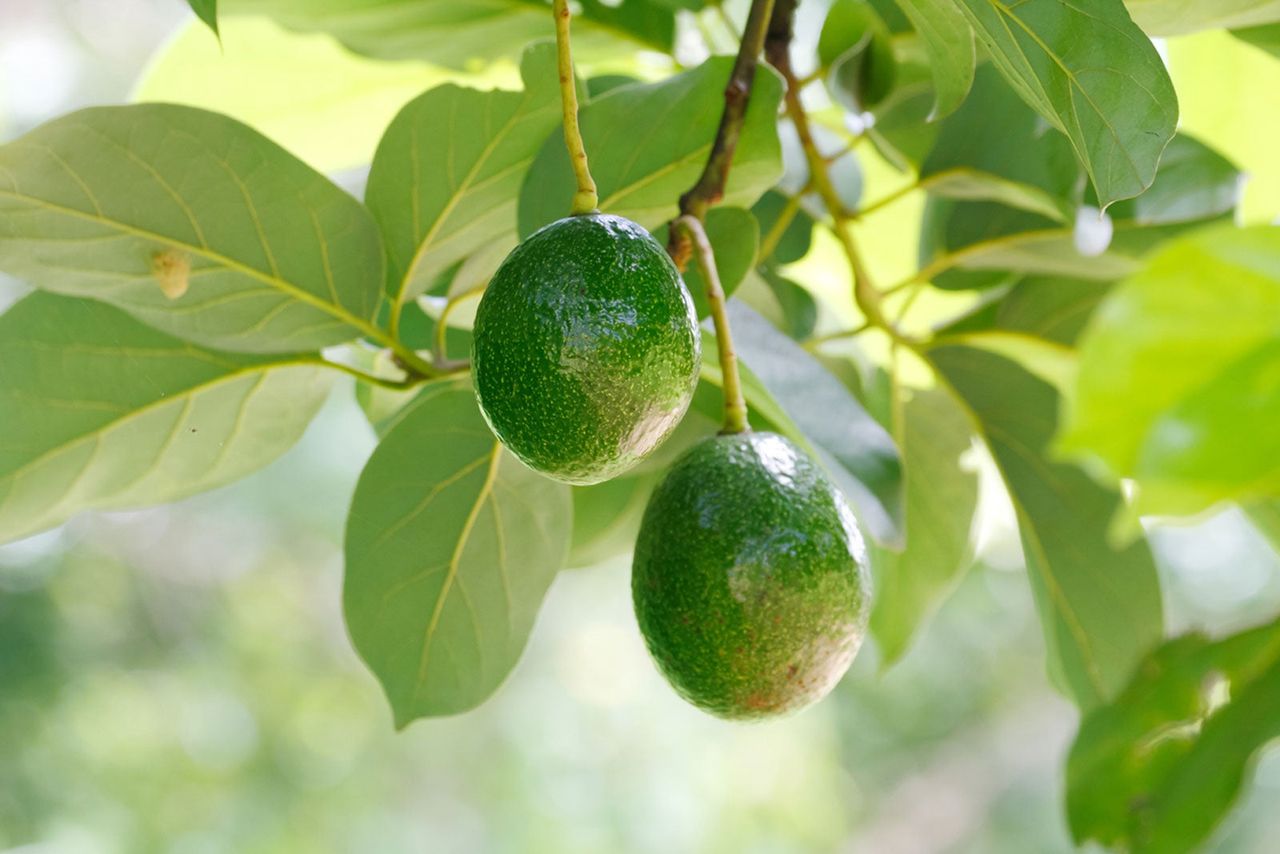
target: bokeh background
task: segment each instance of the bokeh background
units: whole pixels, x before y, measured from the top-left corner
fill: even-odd
[[[743,727],[712,720],[678,700],[652,667],[631,616],[627,560],[560,575],[520,667],[495,698],[470,715],[415,724],[397,735],[378,687],[353,654],[340,621],[341,539],[346,507],[374,437],[344,385],[299,446],[274,465],[243,483],[166,508],[80,517],[59,530],[0,548],[0,851],[48,854],[112,852],[743,852],[1050,852],[1071,850],[1061,810],[1062,762],[1077,720],[1044,677],[1041,641],[1011,519],[999,500],[984,500],[977,563],[903,662],[883,674],[871,645],[830,700],[785,722]],[[217,106],[248,120],[345,182],[360,183],[360,166],[397,106],[445,75],[422,64],[381,65],[357,61],[321,38],[285,37],[263,22],[229,26],[221,49],[177,0],[0,0],[0,143],[81,105],[125,103],[137,94]],[[1153,531],[1173,628],[1226,632],[1280,612],[1280,557],[1233,511],[1197,523]],[[1262,163],[1276,135],[1230,131],[1280,90],[1280,68],[1245,46],[1209,34],[1171,46],[1186,122],[1239,160]],[[1215,851],[1270,854],[1280,838],[1280,750],[1257,763],[1254,784],[1213,844]],[[913,257],[912,210],[875,237],[883,254]],[[1275,202],[1275,174],[1261,173],[1249,191],[1255,211]],[[472,81],[513,82],[514,68],[476,69]],[[0,278],[0,310],[24,291],[19,283]],[[867,183],[900,181],[871,162]]]

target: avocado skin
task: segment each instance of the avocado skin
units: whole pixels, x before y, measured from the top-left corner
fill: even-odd
[[[473,376],[481,410],[496,435],[525,465],[559,480],[577,484],[598,483],[623,473],[655,449],[678,425],[692,398],[700,363],[700,340],[694,306],[678,272],[661,245],[642,226],[624,218],[600,213],[563,218],[537,231],[511,252],[491,281],[476,312],[472,353]]]
[[[750,432],[716,436],[695,446],[673,466],[650,500],[637,539],[631,588],[637,619],[651,654],[677,692],[698,707],[723,718],[748,720],[782,716],[822,699],[848,669],[865,635],[869,614],[871,583],[864,544],[846,500],[811,458],[782,435]]]

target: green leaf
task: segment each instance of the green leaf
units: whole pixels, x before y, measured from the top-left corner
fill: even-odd
[[[873,565],[877,567],[877,597],[870,624],[881,650],[882,667],[888,667],[903,657],[916,633],[961,579],[973,559],[971,534],[978,497],[977,472],[962,467],[961,456],[970,449],[973,434],[966,415],[946,392],[935,390],[911,390],[909,399],[899,403],[893,415],[893,434],[901,451],[905,493],[906,548],[898,554],[872,545]],[[900,399],[907,392],[899,386],[894,393]]]
[[[599,188],[600,210],[632,219],[652,229],[677,215],[679,196],[697,181],[714,140],[723,106],[723,92],[732,70],[733,58],[716,56],[694,69],[653,84],[635,85],[614,90],[582,107],[580,122],[593,176]],[[783,89],[779,76],[765,66],[758,71],[722,204],[749,207],[781,177],[782,166],[776,119]],[[575,185],[563,139],[550,138],[531,167],[520,197],[519,230],[522,236],[568,214]]]
[[[965,168],[955,168],[935,173],[920,181],[920,187],[933,195],[949,199],[965,201],[988,201],[1019,209],[1063,223],[1072,223],[1073,213],[1067,201],[1055,197],[1037,187],[1008,180],[999,176]]]
[[[1107,524],[1122,502],[1119,495],[1100,486],[1075,467],[1050,461],[1046,453],[1057,423],[1059,400],[1054,388],[1005,357],[968,346],[946,345],[929,349],[928,358],[971,413],[975,427],[985,439],[1006,484],[1018,518],[1029,576],[1045,635],[1051,677],[1084,710],[1111,699],[1124,687],[1137,660],[1161,639],[1163,622],[1161,596],[1154,563],[1144,539],[1116,549],[1107,541]]]
[[[500,91],[482,92],[449,84],[429,91],[406,105],[387,130],[374,159],[366,193],[367,203],[384,234],[390,261],[388,291],[397,303],[422,293],[441,272],[481,248],[515,237],[516,205],[525,172],[561,119],[555,45],[544,41],[527,49],[522,60],[523,93]]]
[[[452,0],[448,2],[405,2],[401,0],[222,0],[224,14],[240,13],[267,16],[296,31],[328,33],[354,52],[382,59],[419,60],[459,68],[504,57],[517,57],[528,43],[554,33],[550,4],[541,0]],[[598,0],[579,0],[573,26],[574,52],[580,59],[643,47],[666,53],[673,49],[675,33],[675,9],[651,0],[631,0],[616,4]]]
[[[1003,283],[1003,277],[986,274],[976,277],[956,272],[961,270],[1010,271],[1109,282],[1140,270],[1145,256],[1162,242],[1209,221],[1229,218],[1241,199],[1242,176],[1238,169],[1214,150],[1189,137],[1177,136],[1169,146],[1152,187],[1137,199],[1114,204],[1108,215],[1114,231],[1109,246],[1096,256],[1080,252],[1073,228],[1045,217],[1046,211],[1034,212],[1034,184],[1023,184],[1009,191],[1024,194],[1016,210],[1012,196],[1001,200],[1006,203],[940,200],[941,193],[927,205],[921,253],[927,263],[946,257],[947,271],[933,277],[933,283],[942,288],[971,288]],[[1041,196],[1046,207],[1055,203],[1053,196]],[[936,180],[948,172],[937,172],[924,183]],[[989,197],[997,197],[992,185],[987,186]],[[968,105],[947,123],[960,119]]]
[[[659,480],[656,474],[615,478],[600,484],[573,487],[573,528],[572,547],[569,558],[569,567],[590,567],[632,551],[649,496]]]
[[[1244,508],[1246,514],[1255,527],[1268,541],[1276,552],[1280,555],[1280,500],[1269,500],[1261,502],[1254,503]]]
[[[219,31],[217,12],[217,0],[188,0],[189,5],[198,18],[203,21],[216,36]]]
[[[1027,0],[1015,3],[1004,0],[958,0],[997,68],[1030,106],[1069,138],[1094,185],[1104,208],[1112,202],[1138,195],[1153,182],[1162,151],[1175,132],[1178,114],[1176,96],[1165,66],[1148,38],[1132,21],[1120,0],[1094,0],[1085,8],[1055,0]]]
[[[718,274],[726,297],[734,292],[754,266],[759,245],[759,226],[751,212],[742,208],[718,206],[708,211],[705,226],[708,239],[712,246]],[[683,276],[701,319],[710,315],[710,307],[707,299],[705,281],[697,264],[691,261]],[[668,237],[668,228],[663,226],[654,231],[655,238],[665,246]]]
[[[1173,36],[1209,29],[1250,27],[1280,21],[1280,0],[1126,0],[1126,4],[1136,23],[1153,36]]]
[[[827,86],[836,102],[848,110],[859,113],[872,109],[888,97],[896,84],[897,64],[891,33],[874,8],[863,0],[836,0],[830,8],[822,29],[818,45],[819,60],[828,69]]]
[[[485,424],[468,385],[453,382],[432,383],[397,416],[358,481],[347,528],[344,609],[348,630],[356,649],[382,684],[400,729],[418,717],[455,714],[477,706],[497,689],[519,660],[546,591],[565,562],[571,538],[572,508],[569,488],[530,471],[503,450]]]
[[[231,482],[270,463],[296,442],[327,396],[333,374],[313,356],[265,357],[210,351],[157,332],[107,304],[35,292],[0,316],[0,483],[0,541],[9,541],[58,525],[81,510],[130,508],[167,502]]]
[[[1232,35],[1269,53],[1280,59],[1280,23],[1259,26],[1233,30]],[[1280,3],[1276,8],[1280,9]]]
[[[834,376],[796,342],[790,339],[745,305],[735,301],[728,304],[736,352],[801,429],[823,464],[849,499],[872,538],[883,544],[900,544],[904,506],[901,460],[891,437]]]
[[[813,233],[816,223],[813,217],[803,209],[797,207],[795,214],[779,235],[771,258],[781,265],[799,261],[808,253],[812,245]],[[767,235],[775,229],[788,206],[793,203],[785,194],[771,189],[750,209],[758,222],[762,235]],[[771,260],[762,257],[761,261]]]
[[[976,55],[973,30],[953,0],[897,0],[925,44],[931,65],[936,100],[928,118],[935,120],[954,112],[965,100],[973,83],[976,69]]]
[[[1081,340],[1078,382],[1058,446],[1062,452],[1087,459],[1112,478],[1137,478],[1139,512],[1190,514],[1225,499],[1258,497],[1274,488],[1277,460],[1270,434],[1257,428],[1277,405],[1276,342],[1280,340],[1280,234],[1273,226],[1244,229],[1225,228],[1199,232],[1161,250],[1142,272],[1122,284],[1103,304]]]
[[[167,104],[89,109],[55,120],[0,148],[0,268],[43,289],[110,302],[152,326],[201,344],[241,352],[285,352],[315,349],[373,333],[384,262],[376,224],[360,204],[278,146],[236,121],[196,109]]]
[[[1280,623],[1271,623],[1213,642],[1198,633],[1171,640],[1143,662],[1132,682],[1113,703],[1096,709],[1084,719],[1067,762],[1067,810],[1072,833],[1079,843],[1089,840],[1141,854],[1177,854],[1199,848],[1237,798],[1251,762],[1268,742],[1280,735]]]
[[[1113,283],[1057,277],[1032,276],[1022,280],[1000,301],[992,328],[1014,332],[1020,332],[1068,346],[1073,346],[1101,301],[1113,289]]]

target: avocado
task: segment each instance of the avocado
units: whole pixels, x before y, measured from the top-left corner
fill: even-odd
[[[863,639],[868,622],[871,588],[865,546],[845,499],[816,463],[790,440],[768,431],[717,435],[698,444],[677,461],[650,499],[638,534],[633,565],[632,588],[636,617],[654,660],[678,693],[707,712],[729,719],[759,719],[792,713],[826,696],[849,667]]]
[[[700,339],[693,302],[675,267],[660,244],[644,228],[627,219],[602,213],[563,218],[535,232],[512,251],[491,280],[476,313],[472,351],[473,378],[481,409],[495,435],[526,465],[558,480],[578,484],[598,483],[628,470],[656,448],[678,425],[692,398],[700,364]]]

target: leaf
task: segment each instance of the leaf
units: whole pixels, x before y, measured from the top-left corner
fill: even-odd
[[[928,349],[927,357],[972,415],[975,428],[983,435],[1006,484],[1018,518],[1029,576],[1045,635],[1050,675],[1084,711],[1111,699],[1124,687],[1137,660],[1161,639],[1163,622],[1161,596],[1153,559],[1146,543],[1140,539],[1119,550],[1106,539],[1108,522],[1121,503],[1119,495],[1100,486],[1075,467],[1050,461],[1046,453],[1057,423],[1058,397],[1053,387],[1003,356],[959,344]]]
[[[936,173],[920,181],[920,187],[933,195],[954,200],[996,202],[1009,207],[1016,208],[1063,223],[1070,223],[1074,215],[1065,201],[1054,197],[1035,186],[1011,181],[998,176],[965,168],[956,168]]]
[[[390,263],[388,291],[397,303],[422,293],[442,271],[483,247],[515,237],[516,203],[525,173],[551,132],[561,125],[555,45],[542,41],[526,50],[520,67],[526,90],[521,93],[502,91],[481,92],[448,84],[432,90],[407,104],[389,127],[374,158],[366,194],[367,203],[385,236]]]
[[[219,32],[217,12],[217,0],[188,0],[188,4],[199,19],[217,36]]]
[[[692,70],[655,83],[618,88],[583,106],[579,117],[594,180],[598,186],[601,211],[630,218],[651,230],[677,215],[679,196],[697,181],[713,143],[723,107],[723,92],[734,62],[730,57],[714,57]],[[778,74],[764,66],[758,70],[725,194],[723,205],[749,207],[780,179],[782,169],[776,119],[783,89]],[[563,140],[549,139],[529,171],[520,197],[519,230],[522,236],[568,214],[575,185]]]
[[[297,441],[327,396],[333,371],[319,366],[317,357],[292,356],[266,357],[213,352],[157,332],[106,304],[36,292],[0,315],[0,488],[0,541],[11,541],[60,524],[81,510],[130,508],[167,502],[228,483],[270,463]]]
[[[1280,735],[1280,623],[1273,622],[1214,642],[1197,633],[1171,640],[1145,660],[1131,683],[1115,701],[1093,711],[1083,721],[1067,762],[1067,810],[1072,833],[1079,844],[1090,839],[1140,854],[1175,854],[1199,848],[1237,798],[1250,763],[1268,742]]]
[[[736,352],[805,434],[821,462],[847,497],[872,536],[881,543],[900,543],[903,513],[902,471],[898,451],[889,435],[833,375],[796,343],[750,309],[736,300],[728,305]]]
[[[813,233],[816,223],[813,217],[797,205],[796,212],[777,238],[776,245],[771,255],[772,259],[781,265],[798,261],[808,253],[812,245]],[[776,228],[788,206],[794,202],[781,192],[769,191],[752,207],[751,212],[757,220],[762,234],[767,235]],[[765,240],[762,236],[762,253]],[[761,261],[770,260],[761,257]]]
[[[364,208],[324,178],[257,133],[231,119],[191,108],[167,105],[86,109],[49,123],[0,148],[0,268],[46,290],[109,301],[151,326],[204,345],[246,352],[286,352],[315,349],[377,332],[373,324],[382,279],[383,253],[376,226]]]
[[[528,43],[553,33],[550,4],[539,0],[453,0],[449,2],[405,2],[401,0],[222,0],[224,12],[270,16],[291,30],[327,33],[356,53],[389,60],[423,60],[457,69],[505,57],[517,57]],[[654,0],[631,0],[616,4],[598,0],[579,0],[573,25],[574,53],[579,60],[599,55],[608,56],[640,46],[665,53],[672,51],[675,37],[675,10]]]
[[[896,61],[891,33],[874,8],[863,0],[836,0],[829,9],[821,31],[818,46],[819,61],[829,70],[827,85],[834,99],[846,109],[855,112],[864,112],[883,102],[892,91],[896,82]]]
[[[1050,277],[1034,276],[1020,281],[999,304],[997,316],[993,328],[1024,333],[1068,346],[1074,345],[1087,323],[1102,300],[1113,288],[1113,283]]]
[[[893,433],[901,453],[905,496],[905,549],[899,554],[873,546],[873,563],[878,569],[877,595],[870,625],[881,651],[883,669],[902,658],[918,630],[961,579],[972,560],[971,531],[978,499],[977,472],[963,468],[960,457],[971,448],[971,427],[965,414],[946,392],[935,390],[912,390],[908,399],[897,407],[893,417]],[[905,391],[899,385],[894,391],[900,400]]]
[[[590,567],[632,551],[649,496],[659,480],[657,475],[647,475],[622,477],[591,486],[573,487],[573,535],[569,563],[569,567]]]
[[[1009,206],[1014,200],[1006,197],[1005,203],[932,200],[926,208],[922,257],[929,261],[947,258],[947,271],[932,277],[937,287],[966,289],[1002,283],[1002,276],[966,276],[957,270],[1011,271],[1110,282],[1138,271],[1147,253],[1163,242],[1212,220],[1229,218],[1241,199],[1242,175],[1237,168],[1211,148],[1190,137],[1177,136],[1170,145],[1152,187],[1138,199],[1114,204],[1107,216],[1112,232],[1109,245],[1096,255],[1080,251],[1080,221],[1064,227],[1040,213],[1031,213],[1033,195],[1024,198],[1019,210]],[[1083,208],[1078,218],[1098,215]],[[1020,191],[1032,191],[1032,185],[1022,185]],[[929,181],[948,174],[938,171]],[[1044,196],[1045,205],[1053,204],[1053,198]]]
[[[507,677],[521,655],[546,591],[567,558],[573,514],[569,488],[533,473],[504,451],[485,424],[469,386],[452,381],[431,384],[397,416],[358,481],[347,528],[344,609],[348,630],[358,652],[383,685],[399,729],[419,717],[449,715],[473,708],[491,695]]]
[[[1160,37],[1181,35],[1201,30],[1248,27],[1280,21],[1280,0],[1125,0],[1135,22],[1151,35]]]
[[[722,288],[727,297],[734,292],[754,266],[759,245],[759,226],[751,212],[742,208],[718,206],[711,209],[706,216],[705,230],[712,248]],[[698,265],[691,261],[683,276],[695,304],[699,318],[706,318],[711,313],[706,294],[706,285]],[[654,236],[661,244],[666,245],[668,229],[664,226],[654,231]]]
[[[1273,549],[1280,555],[1280,500],[1272,500],[1254,503],[1244,508],[1246,514],[1255,527],[1268,541]]]
[[[1260,48],[1275,57],[1280,58],[1280,23],[1232,30],[1232,35],[1241,40]],[[1280,20],[1280,13],[1276,16]],[[1280,9],[1279,4],[1276,9]]]
[[[973,30],[953,0],[897,0],[900,6],[925,44],[929,56],[936,98],[929,119],[934,121],[957,110],[968,95],[975,76],[976,58]]]
[[[1061,452],[1088,460],[1111,478],[1137,478],[1139,512],[1190,514],[1225,499],[1254,497],[1272,490],[1277,461],[1270,435],[1257,429],[1277,403],[1276,342],[1280,340],[1280,232],[1271,226],[1246,229],[1223,228],[1196,233],[1161,250],[1143,271],[1122,284],[1105,301],[1081,340],[1078,383],[1058,443]]]
[[[454,79],[480,79],[417,63],[388,63],[357,56],[323,35],[288,32],[266,18],[231,17],[222,21],[217,38],[197,21],[182,29],[151,58],[133,92],[133,101],[183,104],[222,113],[258,130],[324,174],[368,166],[382,133],[402,105],[429,88]],[[515,72],[487,75],[483,82],[496,82]]]
[[[1153,182],[1162,151],[1175,132],[1178,114],[1176,96],[1164,65],[1151,42],[1130,19],[1120,0],[1093,0],[1084,7],[1060,0],[958,0],[997,68],[1030,106],[1069,138],[1094,185],[1103,208],[1117,200],[1137,196]]]

